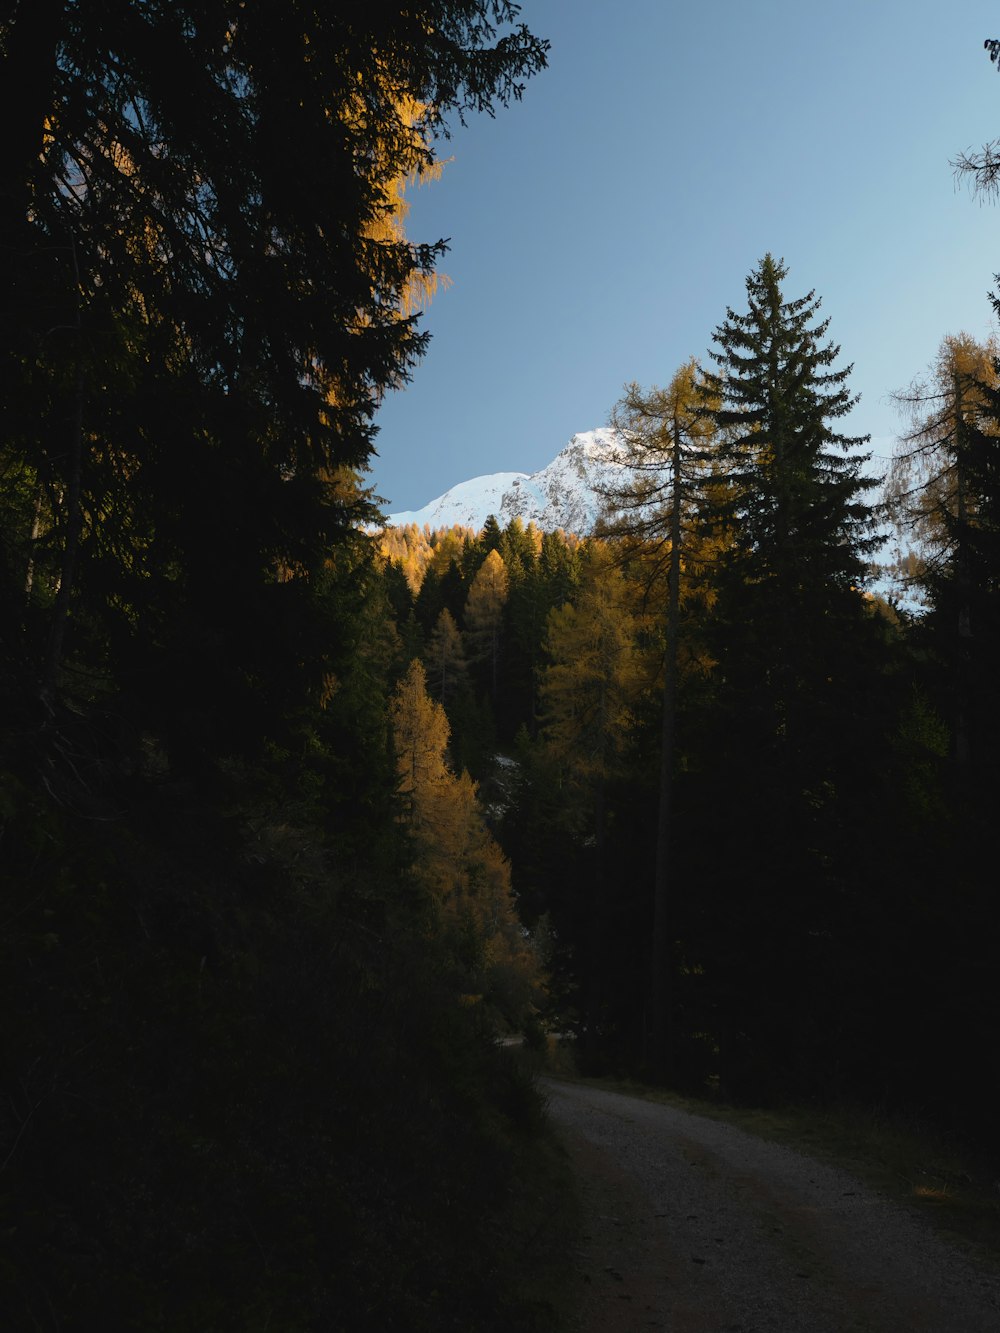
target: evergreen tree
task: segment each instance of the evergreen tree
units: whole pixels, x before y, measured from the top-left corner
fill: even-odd
[[[408,376],[425,343],[412,311],[430,287],[441,244],[415,245],[403,235],[403,183],[435,169],[434,139],[451,111],[490,106],[519,95],[521,77],[544,64],[544,46],[518,25],[500,37],[516,6],[432,1],[402,14],[376,10],[360,21],[352,11],[306,4],[281,17],[265,6],[214,0],[208,6],[118,7],[111,13],[64,3],[7,6],[0,21],[0,84],[11,103],[0,174],[0,252],[5,412],[3,475],[21,478],[16,551],[9,573],[23,595],[0,598],[13,612],[22,708],[50,710],[62,690],[79,696],[114,651],[124,708],[189,759],[209,748],[216,717],[224,750],[240,728],[234,717],[264,682],[303,675],[297,608],[327,549],[375,511],[355,475],[370,459],[378,397]],[[244,629],[278,607],[284,633],[258,638]],[[14,96],[30,70],[30,96]]]
[[[876,483],[861,474],[865,438],[840,435],[830,424],[847,415],[856,402],[846,386],[851,367],[833,369],[840,348],[823,341],[829,321],[814,322],[819,302],[813,293],[787,302],[781,293],[786,267],[768,254],[747,280],[748,313],[730,311],[714,334],[716,370],[705,372],[701,389],[706,413],[719,435],[718,459],[725,481],[710,519],[727,523],[735,537],[720,561],[718,622],[726,627],[721,670],[756,714],[762,746],[807,755],[810,735],[822,716],[829,724],[846,700],[837,665],[848,663],[851,635],[865,619],[861,588],[866,574],[866,557],[875,547],[871,509],[864,497]]]
[[[512,579],[515,579],[532,568],[537,556],[536,539],[537,529],[526,530],[522,520],[515,516],[504,529],[499,549]]]
[[[545,55],[506,0],[268,6],[255,0],[157,4],[14,0],[0,7],[0,417],[0,769],[4,870],[0,1226],[5,1238],[0,1300],[10,1327],[269,1329],[479,1326],[495,1322],[497,1210],[511,1180],[513,1080],[498,1078],[490,1040],[458,999],[455,956],[432,931],[434,901],[409,867],[391,756],[386,678],[399,655],[370,541],[358,528],[377,511],[363,484],[379,398],[409,375],[425,342],[415,315],[442,248],[403,235],[404,183],[434,168],[435,140],[450,116],[508,101]],[[504,908],[502,859],[477,835],[472,812],[466,868],[485,915]],[[524,936],[510,918],[497,933],[514,955]]]
[[[424,571],[414,605],[414,613],[426,641],[431,634],[441,612],[444,608],[444,599],[441,587],[441,577],[431,566]]]
[[[466,603],[470,584],[463,575],[460,560],[452,560],[448,565],[440,580],[440,593],[445,608],[450,612],[457,625],[461,621]]]
[[[560,531],[555,533],[547,532],[543,534],[538,563],[540,578],[544,586],[549,609],[561,605],[571,598],[579,582],[580,572],[579,541]]]
[[[479,548],[483,555],[487,555],[492,551],[501,551],[503,540],[503,533],[495,515],[491,514],[487,517],[478,541]]]
[[[384,580],[390,607],[397,623],[404,623],[412,613],[414,608],[414,597],[401,562],[397,560],[390,560],[385,563]]]
[[[849,924],[849,904],[861,887],[853,857],[854,840],[875,798],[876,755],[886,722],[879,684],[884,666],[883,637],[861,594],[866,558],[874,541],[859,439],[838,433],[834,426],[854,405],[846,384],[850,368],[835,369],[839,348],[824,341],[828,321],[817,322],[815,294],[787,301],[781,290],[786,268],[768,254],[747,280],[748,313],[729,312],[715,334],[715,370],[703,374],[704,411],[718,433],[721,477],[705,521],[732,533],[716,565],[708,642],[716,667],[703,721],[699,763],[710,820],[701,836],[715,840],[706,859],[705,946],[713,953],[724,1065],[731,1091],[791,1085],[823,1076],[821,1046],[837,1026],[831,1008],[840,980],[838,949]],[[722,918],[728,925],[722,934],[711,925]]]

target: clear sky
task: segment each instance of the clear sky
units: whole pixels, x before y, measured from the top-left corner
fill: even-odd
[[[457,128],[441,154],[455,156],[441,180],[415,191],[408,229],[413,240],[451,239],[442,269],[453,281],[422,317],[433,340],[410,385],[385,400],[371,480],[391,511],[419,508],[457,482],[495,471],[537,471],[577,432],[602,426],[625,381],[663,385],[691,354],[703,359],[728,306],[745,310],[745,278],[767,250],[788,263],[787,297],[815,289],[861,402],[848,425],[885,453],[901,424],[889,396],[928,366],[945,334],[963,331],[982,338],[997,328],[988,296],[1000,267],[1000,205],[977,201],[954,178],[951,159],[1000,135],[1000,76],[983,51],[983,39],[1000,35],[1000,5],[975,0],[522,0],[522,19],[552,44],[548,68],[528,83],[522,102]]]

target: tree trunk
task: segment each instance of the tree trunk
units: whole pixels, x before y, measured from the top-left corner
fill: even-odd
[[[76,361],[74,390],[68,446],[69,465],[65,495],[65,516],[58,590],[53,608],[51,629],[42,678],[41,698],[51,710],[54,701],[59,669],[62,659],[71,601],[74,593],[79,548],[83,525],[82,488],[83,458],[83,410],[85,379],[83,356],[81,318],[79,304],[79,280],[74,246],[73,251],[73,272],[76,285],[77,312],[76,317]]]
[[[958,523],[958,544],[956,552],[956,564],[958,597],[957,627],[958,649],[956,662],[955,703],[953,734],[953,756],[957,778],[960,785],[968,773],[971,756],[970,728],[968,715],[970,642],[972,635],[970,596],[970,579],[968,565],[966,527],[968,521],[963,430],[963,401],[960,375],[956,372],[954,376],[955,411],[956,515]]]
[[[656,855],[654,876],[651,999],[651,1063],[654,1077],[661,1081],[669,1078],[673,1069],[673,1027],[670,944],[670,854],[675,752],[679,606],[681,563],[681,443],[679,423],[675,413],[673,425],[672,472],[672,496],[670,526],[670,554],[664,666],[664,683]]]

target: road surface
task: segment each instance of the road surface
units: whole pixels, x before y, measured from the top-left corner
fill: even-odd
[[[626,1333],[654,1328],[688,1333],[1000,1333],[1000,1275],[981,1270],[909,1214],[840,1171],[725,1124],[659,1104],[603,1090],[546,1079],[541,1081],[552,1116],[570,1153],[583,1196],[584,1222],[574,1256],[579,1307],[571,1313],[571,1326],[583,1333]]]

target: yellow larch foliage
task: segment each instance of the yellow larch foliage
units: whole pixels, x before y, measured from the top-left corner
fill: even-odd
[[[888,478],[887,494],[899,528],[918,542],[921,556],[933,562],[949,542],[948,521],[964,509],[966,517],[973,518],[974,500],[964,493],[959,432],[961,422],[983,429],[983,407],[987,394],[1000,386],[1000,345],[992,335],[981,343],[965,332],[945,337],[926,376],[914,382],[907,391],[894,395],[899,406],[910,421],[910,430],[897,442]]]
[[[440,613],[424,655],[427,671],[428,682],[436,700],[443,705],[449,704],[467,679],[467,669],[461,633],[448,609],[444,608]]]
[[[479,805],[476,785],[467,773],[453,774],[447,764],[449,729],[443,707],[427,695],[424,667],[416,660],[412,662],[394,695],[391,709],[400,786],[408,807],[405,817],[412,830],[419,854],[416,870],[439,904],[443,923],[474,937],[482,983],[479,988],[514,1022],[527,1013],[543,982],[538,958],[518,919],[507,861],[486,826]]]
[[[636,644],[637,622],[632,589],[602,542],[588,543],[580,591],[574,601],[553,609],[549,616],[544,647],[549,660],[540,682],[544,738],[551,757],[557,759],[571,778],[583,783],[608,778],[622,749],[637,701],[649,677]]]
[[[498,551],[494,550],[489,553],[477,572],[470,588],[465,607],[465,617],[473,648],[473,657],[484,658],[495,654],[502,624],[503,610],[509,596],[509,579],[504,561]]]
[[[366,234],[371,240],[395,243],[405,240],[405,221],[411,207],[406,194],[407,189],[440,179],[445,162],[432,160],[426,133],[423,126],[426,107],[415,99],[401,86],[391,94],[396,110],[396,122],[386,139],[382,152],[386,161],[405,161],[408,168],[381,185],[382,206],[366,227]],[[405,318],[425,307],[437,292],[450,285],[450,278],[431,269],[414,273],[400,297],[400,315]],[[361,88],[345,113],[347,120],[365,121],[370,114],[369,99]],[[379,130],[382,122],[376,122],[370,128]],[[390,84],[391,76],[386,68],[386,82]],[[401,141],[408,151],[400,152]],[[376,168],[380,154],[375,154]]]
[[[414,596],[419,592],[427,569],[432,566],[439,575],[445,573],[450,564],[460,559],[465,541],[478,535],[472,528],[460,525],[432,530],[426,524],[423,528],[412,522],[402,526],[384,528],[379,537],[380,550],[385,559],[400,562]]]

